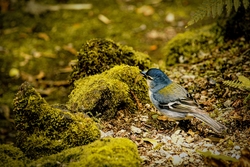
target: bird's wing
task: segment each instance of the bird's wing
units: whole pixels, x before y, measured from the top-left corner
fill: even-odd
[[[187,112],[189,113],[193,111],[198,108],[199,108],[199,106],[189,93],[181,86],[175,83],[172,83],[160,90],[154,94],[153,95],[153,96],[156,100],[156,95],[159,103],[159,107],[163,109],[167,109],[178,112],[183,112],[183,113]]]

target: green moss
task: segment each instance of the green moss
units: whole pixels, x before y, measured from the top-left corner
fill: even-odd
[[[42,155],[49,155],[60,151],[66,148],[87,144],[99,138],[100,137],[100,133],[98,129],[93,120],[89,118],[85,118],[83,114],[79,113],[73,114],[68,111],[64,109],[54,108],[48,105],[47,103],[33,87],[25,81],[21,86],[19,91],[16,96],[14,100],[14,110],[16,115],[15,122],[16,120],[17,136],[17,145],[28,157],[32,158],[36,158]]]
[[[0,166],[3,167],[14,167],[19,166],[17,167],[22,167],[26,166],[25,164],[27,161],[28,160],[20,149],[13,146],[14,145],[8,144],[2,144],[4,145],[0,145]]]
[[[210,53],[215,46],[217,46],[222,45],[223,41],[223,37],[219,36],[222,30],[217,25],[213,24],[211,25],[202,27],[202,28],[195,30],[186,31],[185,33],[181,33],[177,35],[171,40],[167,43],[167,44],[163,49],[166,59],[166,65],[173,65],[176,63],[194,63],[200,61],[206,57],[202,54],[205,53]]]
[[[103,39],[94,39],[87,41],[82,47],[77,56],[78,60],[77,64],[73,67],[72,77],[72,81],[76,80],[83,77],[100,73],[113,67],[116,65],[125,64],[129,65],[138,66],[141,70],[149,68],[150,64],[150,60],[148,55],[138,52],[135,51],[130,47],[117,44],[111,40]]]
[[[59,153],[53,154],[48,156],[44,156],[36,160],[32,161],[25,157],[24,153],[20,149],[8,144],[0,145],[0,163],[1,167],[24,166],[36,167],[38,166],[42,167],[53,166],[75,166],[73,167],[88,166],[103,167],[108,166],[112,167],[114,166],[125,167],[130,166],[132,167],[141,166],[141,160],[137,150],[136,146],[133,142],[126,138],[106,138],[104,139],[96,140],[96,141],[88,145],[65,149]],[[40,142],[42,142],[42,138],[38,139],[36,144],[41,145]]]
[[[69,96],[69,100],[68,104],[72,110],[82,110],[85,112],[90,112],[94,115],[100,114],[104,118],[111,118],[115,116],[117,111],[122,110],[127,110],[130,112],[134,112],[137,108],[137,103],[140,102],[145,103],[149,102],[147,91],[147,86],[145,82],[140,74],[140,70],[136,67],[125,65],[119,65],[121,66],[116,66],[109,70],[101,74],[96,75],[83,78],[75,81],[75,87]]]
[[[125,167],[129,166],[133,167],[137,166],[141,166],[141,160],[138,154],[137,147],[133,142],[128,139],[124,138],[108,138],[104,139],[98,140],[88,145],[72,148],[65,150],[60,153],[49,156],[43,157],[31,163],[29,166],[33,167],[38,166],[42,167],[49,166],[58,166],[56,165],[65,166],[84,166],[107,167],[105,166],[114,167]]]
[[[140,73],[140,69],[136,67],[125,65],[119,65],[121,66],[116,66],[113,68],[105,72],[104,75],[109,78],[116,79],[117,79],[127,84],[129,88],[129,90],[131,97],[134,101],[135,102],[138,98],[139,102],[146,103],[150,102],[149,101],[148,93],[148,89],[147,85],[145,81]]]
[[[129,86],[124,83],[116,79],[112,79],[108,78],[103,75],[95,75],[93,76],[87,77],[80,79],[75,82],[75,87],[69,96],[69,105],[72,110],[82,110],[85,112],[91,112],[95,115],[101,114],[103,116],[107,118],[114,117],[117,111],[122,109],[131,108],[135,107],[129,97]]]

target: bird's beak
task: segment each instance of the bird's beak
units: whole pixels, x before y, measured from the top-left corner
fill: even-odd
[[[146,71],[142,71],[140,72],[143,76],[143,77],[147,78]]]

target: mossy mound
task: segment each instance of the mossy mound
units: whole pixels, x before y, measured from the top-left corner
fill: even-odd
[[[64,150],[59,153],[54,154],[46,156],[41,155],[39,159],[33,161],[27,158],[23,152],[18,148],[8,144],[0,145],[0,166],[3,167],[21,166],[35,167],[40,166],[38,167],[57,166],[69,166],[80,167],[84,166],[107,167],[105,166],[114,167],[118,166],[125,167],[129,166],[134,167],[141,166],[141,160],[137,150],[137,146],[133,142],[126,138],[104,138],[87,145],[70,148]]]
[[[74,67],[73,65],[73,71],[71,76],[71,80],[72,82],[86,76],[92,75],[104,72],[104,71],[109,69],[117,65],[125,64],[139,67],[139,69],[143,70],[149,68],[151,63],[150,60],[149,56],[143,53],[135,51],[130,47],[121,45],[116,43],[111,40],[105,39],[93,39],[88,41],[82,46],[82,47],[78,53],[77,57],[78,61]]]
[[[129,90],[131,97],[134,101],[135,102],[138,100],[143,103],[149,103],[148,91],[148,87],[146,81],[145,81],[140,73],[140,69],[136,67],[125,65],[119,65],[121,66],[116,66],[109,70],[103,73],[105,76],[106,77],[114,79],[118,79],[118,80],[123,82],[127,84],[129,88]]]
[[[20,149],[10,144],[2,144],[4,145],[0,145],[0,166],[3,167],[22,167],[26,166],[25,164],[27,161],[28,160]]]
[[[25,82],[21,86],[19,91],[14,99],[14,111],[16,115],[15,122],[16,120],[17,136],[17,141],[16,145],[30,158],[37,158],[43,155],[48,155],[53,154],[68,148],[76,146],[84,145],[96,140],[100,138],[100,133],[98,128],[91,118],[86,118],[83,113],[79,113],[73,114],[68,111],[64,109],[55,108],[51,107],[29,83]]]
[[[69,97],[70,98],[69,103],[71,109],[77,111],[84,111],[85,113],[90,112],[95,116],[100,114],[106,117],[113,117],[117,110],[123,109],[128,107],[132,103],[129,97],[128,93],[129,88],[126,84],[118,80],[103,77],[103,75],[93,75],[95,76],[86,77],[75,81],[75,88],[71,93]]]
[[[210,53],[212,49],[216,46],[218,46],[222,45],[224,40],[222,35],[221,34],[222,29],[215,24],[213,24],[194,30],[186,31],[185,33],[181,33],[177,35],[167,43],[165,47],[163,48],[163,52],[166,58],[166,65],[173,65],[177,63],[196,63],[199,61],[201,61],[206,58],[206,53]]]
[[[149,102],[146,83],[142,80],[142,76],[140,75],[140,71],[137,67],[133,67],[126,65],[120,65],[122,66],[117,66],[103,73],[92,76],[87,77],[77,80],[74,84],[75,88],[74,89],[69,96],[69,100],[68,105],[73,110],[79,111],[90,112],[94,115],[100,115],[104,118],[113,118],[119,110],[127,110],[133,113],[137,108],[137,102]]]
[[[49,156],[42,157],[28,165],[34,167],[38,166],[42,167],[51,166],[69,166],[80,167],[84,166],[105,167],[107,166],[112,167],[128,167],[126,166],[134,167],[141,166],[141,160],[138,153],[136,145],[128,139],[124,138],[108,138],[104,139],[98,140],[90,144],[85,146],[81,146],[65,150],[60,153]]]

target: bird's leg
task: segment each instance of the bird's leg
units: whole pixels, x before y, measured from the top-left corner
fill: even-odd
[[[172,119],[168,117],[167,116],[168,121],[172,122],[176,125],[174,125],[174,129],[173,127],[169,132],[168,130],[168,133],[172,133],[172,132],[176,131],[179,124],[179,121],[174,120],[176,119]]]
[[[179,121],[175,121],[175,125],[173,131],[176,131],[179,124]]]

